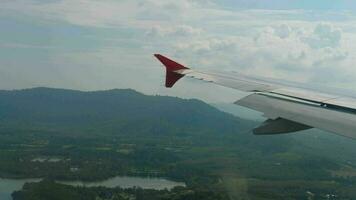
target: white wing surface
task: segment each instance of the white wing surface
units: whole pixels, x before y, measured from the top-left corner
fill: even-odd
[[[315,91],[316,90],[302,88],[275,80],[242,75],[235,73],[201,71],[190,69],[170,59],[159,54],[155,54],[156,58],[159,59],[166,68],[166,87],[171,87],[181,78],[185,76],[213,83],[227,87],[251,93],[250,95],[234,103],[263,113],[269,119],[259,127],[254,130],[254,134],[276,134],[300,131],[314,127],[352,138],[356,138],[356,98],[347,96],[338,95]]]

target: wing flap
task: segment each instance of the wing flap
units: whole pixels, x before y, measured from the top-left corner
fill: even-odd
[[[274,120],[270,119],[267,120],[262,124],[258,127],[253,130],[254,135],[265,135],[278,134],[282,134],[300,131],[305,130],[313,128],[312,127],[299,123],[285,119],[281,118],[278,118]]]
[[[238,100],[235,104],[250,108],[261,112],[265,114],[265,116],[271,119],[275,119],[282,118],[312,127],[320,128],[320,129],[336,133],[347,137],[356,138],[356,118],[354,114],[342,112],[337,110],[329,109],[321,106],[317,104],[302,102],[292,101],[262,94],[252,94],[242,99]]]

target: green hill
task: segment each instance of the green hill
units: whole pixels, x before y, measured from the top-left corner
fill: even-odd
[[[158,96],[148,96],[129,89],[123,90],[114,90],[91,92],[85,92],[69,90],[44,88],[36,88],[31,89],[12,91],[0,91],[0,122],[3,127],[18,127],[18,125],[25,126],[25,128],[47,128],[66,129],[73,128],[110,130],[119,134],[123,132],[134,132],[139,131],[149,133],[164,134],[164,132],[177,132],[183,130],[194,130],[219,131],[221,134],[227,132],[236,132],[243,130],[252,125],[249,121],[237,118],[227,114],[220,112],[216,109],[198,100],[186,100],[172,97]]]

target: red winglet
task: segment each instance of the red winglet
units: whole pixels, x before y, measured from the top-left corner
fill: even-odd
[[[178,80],[184,76],[184,75],[176,73],[176,72],[173,71],[184,69],[188,69],[188,68],[166,57],[159,54],[155,54],[154,56],[166,67],[166,81],[165,86],[169,88],[173,87],[173,86]]]

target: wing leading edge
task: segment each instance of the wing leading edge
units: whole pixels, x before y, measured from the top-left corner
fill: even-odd
[[[343,96],[319,92],[309,89],[305,89],[285,83],[258,77],[246,76],[235,73],[213,72],[207,71],[193,70],[159,54],[155,54],[155,57],[159,59],[166,68],[166,87],[171,87],[181,78],[185,76],[213,83],[238,90],[253,93],[248,96],[234,103],[263,113],[269,119],[259,127],[254,130],[254,134],[275,134],[286,133],[304,130],[314,127],[352,138],[356,138],[356,99],[352,97]]]

